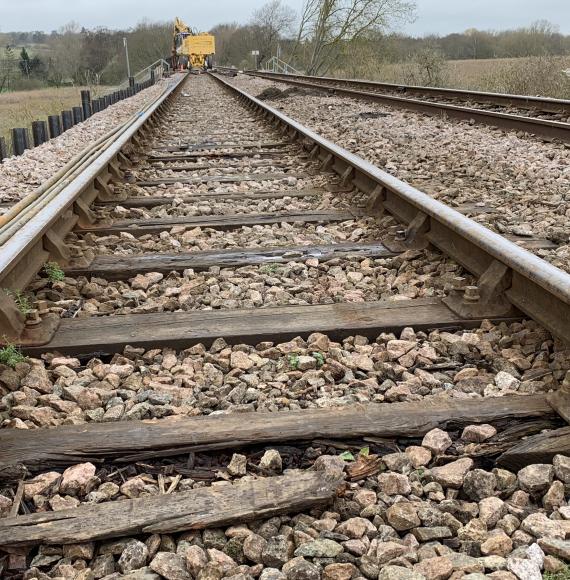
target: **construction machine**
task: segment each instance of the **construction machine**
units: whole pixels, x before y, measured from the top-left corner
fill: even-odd
[[[205,71],[212,68],[215,51],[215,37],[207,33],[198,33],[194,31],[179,18],[177,17],[174,24],[172,59],[172,65],[175,70],[180,69],[188,69],[195,72]]]

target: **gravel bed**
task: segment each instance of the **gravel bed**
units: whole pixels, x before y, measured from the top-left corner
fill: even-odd
[[[0,202],[16,202],[35,190],[81,151],[113,128],[125,122],[134,114],[157,97],[172,80],[164,80],[130,98],[110,106],[104,111],[95,114],[86,121],[72,128],[57,138],[53,139],[38,147],[26,151],[23,155],[5,160],[0,164]]]
[[[235,230],[223,231],[211,228],[188,228],[184,226],[175,226],[168,231],[164,231],[157,235],[148,234],[137,237],[125,231],[119,235],[99,236],[93,233],[82,234],[72,233],[68,239],[70,244],[77,246],[84,250],[95,252],[104,255],[136,255],[147,253],[201,251],[218,249],[259,248],[355,242],[377,241],[385,230],[386,224],[393,224],[390,218],[379,222],[370,218],[362,218],[343,222],[322,224],[314,223],[284,223],[268,225],[245,226]]]
[[[114,188],[117,193],[127,191],[131,195],[136,196],[140,194],[148,196],[166,197],[176,195],[199,193],[222,193],[226,192],[243,193],[253,193],[261,191],[281,191],[296,188],[296,190],[323,187],[331,183],[338,181],[338,177],[327,174],[321,174],[311,175],[304,172],[300,173],[292,172],[290,176],[284,173],[282,177],[276,177],[272,179],[258,179],[250,181],[221,182],[214,179],[210,181],[186,184],[180,182],[145,186],[144,188],[137,185],[119,184]],[[265,169],[256,168],[256,172],[261,174],[268,173]],[[220,172],[211,171],[212,175],[217,176]],[[297,178],[296,175],[303,175]]]
[[[263,343],[256,346],[227,345],[223,339],[216,340],[210,349],[197,345],[178,353],[172,350],[149,350],[127,348],[123,356],[116,355],[106,363],[93,358],[84,366],[79,360],[63,358],[51,353],[41,359],[17,364],[14,370],[3,366],[0,376],[3,427],[32,428],[88,422],[156,418],[177,414],[187,415],[206,414],[216,411],[275,411],[284,409],[321,408],[353,403],[411,401],[437,397],[474,398],[543,392],[559,387],[570,364],[570,350],[552,342],[548,334],[532,321],[494,326],[486,322],[478,330],[457,332],[433,331],[429,335],[406,328],[400,335],[382,334],[374,342],[358,335],[335,344],[324,335],[314,334],[305,341],[299,338],[283,344]]]
[[[132,183],[115,184],[115,191],[119,194],[129,197],[164,197],[181,198],[186,197],[189,202],[194,194],[234,194],[266,192],[271,191],[295,192],[301,190],[298,178],[289,177],[281,181],[273,181],[271,189],[263,188],[255,182],[240,182],[212,185],[212,183],[202,183],[186,184],[182,183],[164,184],[157,186],[147,186],[143,187]],[[324,175],[311,176],[312,189],[320,188],[320,193],[327,191],[326,186],[338,181],[334,176]],[[353,195],[346,194],[342,196],[350,199]]]
[[[338,258],[320,263],[318,258],[310,258],[304,262],[274,263],[233,268],[210,267],[208,271],[196,272],[190,268],[182,273],[174,272],[166,276],[157,272],[138,275],[130,280],[110,282],[100,278],[67,278],[60,282],[51,282],[46,278],[39,278],[30,285],[27,295],[32,304],[41,299],[46,308],[65,317],[72,316],[80,318],[93,316],[172,311],[253,308],[265,308],[274,306],[324,304],[386,300],[404,300],[445,295],[456,276],[463,276],[470,284],[473,280],[458,266],[434,252],[411,251],[397,257],[384,259]]]
[[[146,208],[125,208],[119,205],[109,210],[105,208],[97,210],[97,217],[101,219],[108,217],[115,219],[141,219],[192,216],[251,214],[279,212],[298,211],[311,212],[328,209],[332,210],[354,208],[353,204],[349,203],[330,194],[320,198],[316,196],[303,198],[287,196],[275,199],[230,199],[226,201],[214,201],[210,199],[203,199],[189,200],[179,197],[174,199],[172,204]]]
[[[296,464],[335,476],[373,465],[373,475],[348,483],[344,494],[323,508],[226,527],[169,534],[147,534],[105,541],[17,549],[7,563],[15,571],[27,570],[27,578],[165,580],[228,578],[236,580],[366,580],[486,580],[541,580],[543,571],[563,573],[570,558],[568,536],[570,512],[563,492],[570,483],[570,458],[557,455],[551,464],[532,464],[517,472],[487,468],[467,457],[440,466],[437,459],[491,438],[496,431],[491,425],[471,425],[456,435],[436,428],[416,443],[383,455],[365,455],[346,460],[336,449],[318,443],[306,448],[268,448],[257,453],[241,452],[215,458],[224,465],[194,472],[215,472],[213,479],[206,482],[168,473],[164,468],[141,474],[135,467],[99,470],[91,463],[76,464],[60,472],[42,473],[24,486],[24,504],[38,510],[59,510],[79,505],[157,496],[172,488],[175,494],[208,485],[223,486],[259,478],[298,473]],[[4,511],[8,511],[12,503],[7,491],[0,499]]]
[[[23,504],[27,511],[56,511],[81,505],[159,495],[169,488],[172,493],[309,468],[337,474],[346,471],[350,481],[345,492],[326,508],[206,531],[132,536],[118,540],[15,550],[8,558],[7,569],[25,571],[28,578],[91,578],[145,580],[231,577],[235,580],[340,580],[539,579],[542,570],[559,571],[570,558],[568,542],[570,513],[566,494],[570,480],[570,458],[556,456],[552,465],[532,465],[516,473],[491,467],[483,458],[471,459],[498,431],[490,425],[470,425],[461,433],[433,429],[423,439],[353,443],[347,455],[343,445],[318,441],[301,446],[289,445],[195,455],[190,466],[187,456],[118,467],[81,463],[60,471],[44,472],[25,482]],[[93,358],[87,363],[53,354],[0,369],[2,427],[21,429],[49,428],[56,425],[226,413],[331,407],[357,403],[475,398],[544,392],[570,383],[570,351],[561,349],[533,322],[494,326],[487,322],[474,331],[422,333],[407,327],[400,335],[382,334],[374,342],[357,335],[336,344],[320,333],[279,344],[229,345],[220,338],[208,349],[200,345],[181,351],[129,349],[105,362]],[[0,518],[10,511],[15,486],[5,485],[0,491]],[[350,479],[361,468],[369,469],[365,477]]]
[[[142,163],[137,166],[136,170],[132,171],[132,175],[143,178],[154,177],[158,174],[169,177],[175,177],[179,174],[194,173],[201,174],[205,171],[212,170],[219,172],[225,172],[240,173],[245,169],[261,167],[267,168],[276,167],[284,171],[291,168],[299,171],[305,168],[306,162],[301,164],[297,152],[293,155],[276,155],[271,158],[263,158],[258,155],[253,155],[245,161],[238,158],[209,158],[205,157],[186,160],[182,159],[176,162],[162,162]]]
[[[291,162],[285,165],[278,161],[271,163],[263,163],[235,165],[230,164],[217,166],[203,167],[197,169],[190,167],[184,170],[173,170],[166,168],[149,168],[139,173],[140,178],[145,180],[162,179],[166,178],[171,179],[184,179],[194,177],[199,177],[225,175],[251,175],[269,173],[300,173],[307,170],[307,165],[303,164]]]
[[[561,144],[545,143],[533,137],[526,137],[475,124],[451,122],[347,98],[300,90],[268,103],[331,140],[450,206],[478,202],[497,209],[496,213],[484,213],[473,216],[478,222],[500,233],[549,238],[560,246],[555,250],[536,250],[537,255],[570,272],[570,149]],[[283,91],[286,85],[244,75],[239,75],[229,81],[253,95],[257,95],[270,86]]]

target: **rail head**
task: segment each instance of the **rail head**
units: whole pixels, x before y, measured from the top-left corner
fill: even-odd
[[[456,259],[477,276],[481,276],[489,265],[496,261],[506,266],[512,273],[512,284],[506,293],[511,302],[560,338],[569,340],[570,316],[570,275],[480,224],[334,143],[216,75],[212,75],[219,82],[240,96],[252,106],[270,115],[301,138],[319,147],[321,159],[331,156],[339,162],[331,166],[338,174],[352,167],[352,181],[360,188],[371,193],[378,185],[406,206],[401,212],[388,209],[392,213],[398,213],[397,218],[408,224],[419,211],[429,217],[433,234],[429,240],[444,252]],[[463,244],[467,244],[465,249],[458,248]]]

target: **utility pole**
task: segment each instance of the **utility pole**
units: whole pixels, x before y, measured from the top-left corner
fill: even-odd
[[[127,38],[123,36],[123,41],[124,45],[126,58],[127,68],[127,76],[129,79],[131,75],[130,68],[129,54],[128,51]]]

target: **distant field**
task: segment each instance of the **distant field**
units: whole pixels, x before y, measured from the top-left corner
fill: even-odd
[[[377,67],[369,67],[364,76],[372,79],[405,84],[428,84],[475,90],[545,96],[570,99],[570,77],[566,76],[562,71],[570,69],[570,57],[533,57],[529,58],[460,60],[436,63],[437,68],[434,82],[428,83],[426,70],[421,64],[409,62],[389,64],[378,63]]]
[[[62,110],[67,110],[74,106],[78,106],[81,102],[80,93],[83,87],[65,87],[13,92],[0,94],[0,136],[4,136],[9,144],[11,141],[10,129],[17,127],[30,127],[33,120],[47,120],[47,115],[60,114]]]
[[[491,59],[452,61],[446,63],[445,75],[450,86],[506,92],[511,88],[522,94],[535,94],[548,93],[552,96],[570,98],[570,77],[565,77],[562,71],[570,69],[570,57],[523,59]]]

